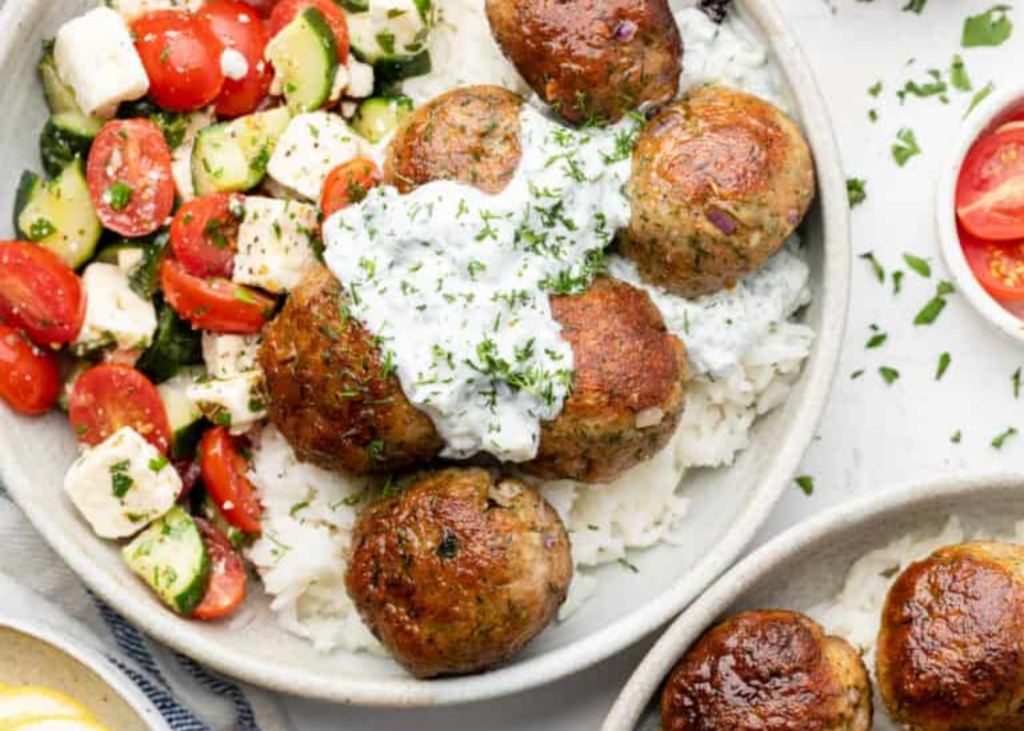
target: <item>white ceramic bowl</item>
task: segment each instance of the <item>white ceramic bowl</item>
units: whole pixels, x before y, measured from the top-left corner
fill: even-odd
[[[843,585],[850,566],[865,553],[875,550],[910,532],[926,535],[937,534],[952,513],[962,518],[965,525],[992,534],[1013,534],[1014,523],[1024,517],[1024,481],[1018,472],[983,475],[953,475],[888,491],[837,507],[795,527],[771,541],[728,572],[675,621],[647,655],[629,681],[602,726],[602,731],[635,731],[652,728],[663,681],[687,649],[716,622],[743,610],[772,608],[804,611],[835,596]],[[876,707],[876,726],[881,731],[881,711]]]
[[[1024,84],[992,94],[970,114],[961,129],[959,138],[954,145],[949,159],[943,167],[936,196],[936,212],[941,251],[959,293],[963,294],[976,312],[1002,333],[1018,342],[1024,343],[1024,308],[1020,312],[1021,318],[1007,310],[980,285],[964,255],[957,227],[956,204],[956,191],[962,165],[969,151],[984,133],[998,126],[1009,111],[1024,104]]]
[[[62,477],[76,453],[73,436],[61,414],[29,421],[0,408],[0,478],[51,545],[94,591],[153,637],[222,672],[276,690],[338,702],[396,706],[453,704],[503,695],[542,685],[605,659],[671,619],[737,559],[792,478],[826,404],[844,333],[849,292],[850,253],[845,182],[829,119],[808,64],[771,0],[745,0],[740,6],[771,44],[815,153],[821,194],[805,228],[816,298],[804,318],[818,333],[814,350],[789,401],[754,429],[751,446],[731,469],[690,473],[687,493],[692,502],[687,525],[692,540],[682,547],[661,546],[638,557],[639,577],[614,565],[602,571],[600,593],[567,622],[552,628],[512,662],[482,675],[429,682],[413,681],[389,660],[343,653],[320,655],[307,643],[279,630],[269,617],[264,596],[249,599],[255,609],[247,621],[227,626],[184,621],[165,610],[124,565],[113,544],[96,539],[61,493]],[[96,0],[7,0],[0,15],[0,75],[5,81],[6,105],[19,116],[0,130],[0,200],[12,201],[19,170],[38,167],[36,139],[47,112],[34,72],[40,40],[55,31],[61,21],[94,4]]]

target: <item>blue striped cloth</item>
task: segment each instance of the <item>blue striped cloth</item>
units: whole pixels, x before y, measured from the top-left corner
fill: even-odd
[[[223,678],[187,657],[151,642],[142,632],[85,587],[41,539],[18,508],[0,487],[0,534],[5,546],[0,571],[0,614],[43,621],[72,638],[103,652],[149,699],[174,731],[285,731],[289,728],[279,704],[273,695]]]

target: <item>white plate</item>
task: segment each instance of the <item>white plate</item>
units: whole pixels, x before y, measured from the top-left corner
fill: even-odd
[[[956,514],[973,534],[1013,535],[1015,523],[1024,517],[1024,481],[1019,473],[981,475],[953,475],[897,489],[837,507],[791,529],[768,543],[729,571],[675,621],[647,655],[622,692],[603,725],[601,731],[634,731],[656,716],[662,683],[686,650],[716,622],[743,610],[772,608],[805,611],[834,597],[842,588],[851,565],[862,556],[909,533],[922,536],[937,535],[950,516]],[[879,724],[885,712],[877,706],[875,728],[883,729]]]
[[[549,630],[514,661],[482,675],[424,683],[410,679],[391,661],[343,653],[319,655],[308,643],[280,631],[271,620],[263,596],[249,600],[255,607],[245,622],[231,627],[184,621],[169,613],[123,564],[113,544],[96,539],[62,494],[62,475],[76,454],[72,433],[59,413],[29,421],[0,408],[0,477],[46,539],[93,590],[155,638],[220,671],[259,685],[303,696],[368,705],[411,706],[451,704],[505,695],[545,684],[607,658],[660,626],[688,604],[739,556],[790,480],[811,440],[827,400],[842,341],[849,293],[850,253],[845,182],[829,118],[805,59],[771,0],[746,0],[741,5],[770,42],[817,158],[820,198],[804,229],[816,299],[804,317],[818,335],[814,350],[788,403],[756,427],[751,446],[732,469],[690,473],[687,494],[692,500],[688,518],[689,542],[683,547],[662,546],[637,557],[638,576],[613,565],[602,572],[599,594],[567,622]],[[61,21],[96,3],[88,0],[7,0],[0,15],[0,75],[5,81],[5,105],[16,113],[0,131],[0,200],[13,201],[19,171],[38,167],[37,135],[47,113],[35,72],[40,40],[57,29]]]

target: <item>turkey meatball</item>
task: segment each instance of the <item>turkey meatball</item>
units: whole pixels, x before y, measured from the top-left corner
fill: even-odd
[[[877,650],[877,674],[881,694],[893,719],[911,731],[990,731],[1022,728],[1024,713],[1024,547],[994,543],[974,543],[941,548],[929,557],[906,568],[890,589],[883,611]]]
[[[622,252],[636,262],[645,279],[687,298],[710,294],[759,269],[782,245],[802,221],[815,195],[815,173],[810,149],[797,125],[777,107],[753,95],[720,86],[705,86],[694,91],[662,111],[649,122],[639,136],[633,155],[632,175],[627,188],[632,210],[631,223],[622,238]]]
[[[786,611],[750,611],[736,616],[711,629],[687,652],[668,679],[662,695],[662,727],[666,731],[869,731],[872,719],[871,689],[867,673],[858,653],[844,640],[826,635],[819,625],[802,614]]]
[[[537,458],[521,466],[527,471],[545,479],[570,479],[588,482],[609,482],[626,470],[655,454],[667,444],[676,428],[684,406],[685,383],[689,378],[688,362],[682,341],[667,331],[661,314],[645,292],[613,278],[598,278],[585,294],[551,298],[553,317],[562,327],[562,335],[571,345],[574,358],[573,389],[556,419],[543,424]]]
[[[309,275],[291,294],[279,316],[267,326],[259,354],[270,397],[269,416],[303,461],[311,462],[326,469],[347,470],[361,474],[383,472],[419,465],[434,458],[444,446],[430,419],[409,403],[392,368],[386,365],[378,344],[359,322],[347,315],[347,297],[337,279],[324,267]]]
[[[570,123],[614,122],[645,104],[666,102],[676,96],[682,67],[682,41],[667,0],[487,0],[486,8],[493,34],[503,51],[534,91]]]
[[[513,178],[521,158],[520,116],[523,100],[514,93],[497,86],[475,86],[455,90],[445,94],[418,109],[399,127],[387,149],[384,170],[384,180],[404,194],[431,181],[450,180],[472,185],[488,193],[495,194],[501,192]]]
[[[566,596],[573,570],[568,536],[557,514],[533,488],[514,479],[496,479],[487,469],[447,469],[422,478],[398,494],[372,505],[361,515],[354,530],[351,556],[346,577],[347,590],[367,625],[401,665],[419,678],[469,673],[487,668],[516,654],[551,622]]]

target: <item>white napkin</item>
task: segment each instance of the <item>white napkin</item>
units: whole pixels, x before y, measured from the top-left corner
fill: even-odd
[[[207,670],[188,658],[153,643],[136,628],[89,591],[34,530],[20,510],[0,487],[0,538],[3,544],[0,579],[0,611],[14,618],[37,619],[108,656],[150,698],[174,731],[287,731],[290,727],[278,702],[272,695],[246,685],[230,681]]]

